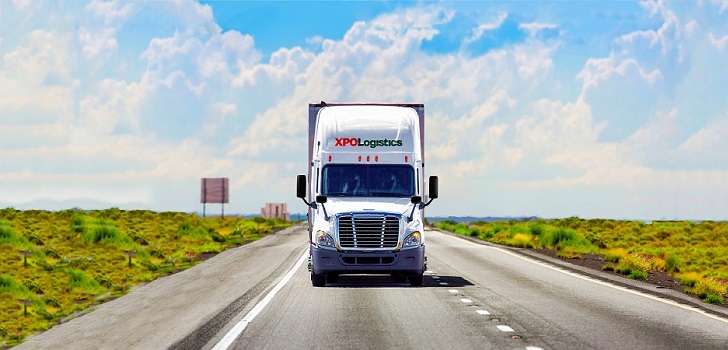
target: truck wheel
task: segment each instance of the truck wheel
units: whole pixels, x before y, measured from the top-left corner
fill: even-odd
[[[315,287],[321,287],[325,286],[326,280],[326,275],[322,274],[315,274],[311,271],[311,277],[312,285]]]
[[[418,287],[423,286],[424,278],[424,274],[421,274],[412,276],[409,277],[410,285],[414,287]]]
[[[393,281],[396,283],[403,283],[407,281],[407,276],[403,275],[400,275],[394,274],[391,276]]]

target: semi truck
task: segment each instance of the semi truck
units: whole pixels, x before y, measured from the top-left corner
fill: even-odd
[[[397,283],[409,282],[411,286],[422,286],[427,265],[425,250],[424,210],[438,195],[438,176],[425,177],[424,128],[424,104],[331,103],[309,104],[308,174],[297,175],[297,196],[308,206],[309,258],[308,266],[313,287],[323,287],[327,283],[337,283],[341,274],[388,274]]]

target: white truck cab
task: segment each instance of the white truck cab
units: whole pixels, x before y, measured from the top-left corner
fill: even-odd
[[[412,286],[421,286],[426,268],[424,220],[424,208],[438,196],[438,180],[435,175],[425,182],[424,167],[424,104],[325,104],[309,104],[309,175],[299,175],[297,181],[297,194],[309,207],[309,226],[310,248],[309,268],[313,286],[324,286],[326,282],[336,283],[340,274],[391,274],[396,281],[403,282],[408,278]],[[430,186],[425,194],[425,183]]]

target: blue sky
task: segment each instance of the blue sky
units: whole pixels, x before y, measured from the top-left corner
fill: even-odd
[[[322,101],[415,102],[426,104],[428,173],[440,176],[441,198],[428,209],[428,215],[523,216],[635,219],[728,219],[728,98],[728,1],[476,1],[266,2],[180,0],[176,1],[0,2],[0,207],[59,210],[73,207],[200,211],[199,178],[229,176],[232,189],[228,213],[257,213],[265,202],[286,202],[295,213],[306,209],[294,196],[295,174],[305,173],[307,103]]]

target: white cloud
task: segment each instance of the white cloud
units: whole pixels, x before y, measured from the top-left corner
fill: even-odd
[[[36,203],[46,197],[57,201],[91,196],[110,203],[139,203],[160,210],[196,210],[200,176],[230,176],[234,193],[231,211],[256,212],[261,198],[290,202],[295,173],[305,173],[307,103],[361,101],[426,103],[427,174],[440,175],[444,195],[429,214],[579,215],[630,218],[724,218],[728,178],[725,135],[728,130],[728,106],[714,98],[693,99],[690,91],[725,91],[725,70],[715,49],[723,51],[728,42],[725,30],[698,12],[675,11],[671,2],[647,1],[640,5],[658,27],[650,29],[625,23],[622,29],[603,34],[613,45],[606,57],[563,58],[563,47],[574,44],[561,38],[571,29],[569,21],[558,17],[548,22],[531,21],[517,25],[530,36],[526,40],[476,56],[453,53],[432,54],[420,49],[423,42],[433,39],[456,16],[447,3],[398,9],[369,21],[353,23],[342,39],[310,37],[303,47],[281,47],[265,59],[250,34],[220,30],[208,6],[192,2],[93,2],[81,9],[55,15],[46,26],[27,20],[2,36],[0,78],[0,185],[5,203]],[[507,10],[471,31],[459,43],[472,42],[502,27],[513,11]],[[151,11],[161,22],[150,24],[151,33],[138,33],[134,42],[127,42],[137,15]],[[540,33],[560,29],[558,40],[546,39]],[[609,135],[610,128],[623,128],[621,135]],[[31,4],[27,11],[44,12]],[[481,192],[493,200],[483,203]]]
[[[557,25],[552,23],[534,22],[529,23],[523,23],[519,25],[519,28],[528,32],[529,33],[529,37],[534,38],[538,35],[541,31],[549,29],[558,29]]]
[[[623,77],[629,76],[632,77],[638,77],[650,85],[653,85],[663,74],[657,69],[647,72],[635,58],[620,58],[612,52],[607,58],[594,58],[588,59],[582,71],[577,74],[576,78],[583,81],[583,92],[597,87],[603,82],[610,79],[615,75]]]
[[[463,42],[466,44],[472,43],[480,39],[486,32],[495,30],[501,27],[507,18],[509,14],[506,12],[502,12],[491,22],[487,23],[483,23],[474,28],[471,36],[465,38]]]
[[[713,33],[709,33],[708,38],[709,42],[719,50],[722,52],[728,45],[728,35],[725,35],[721,37],[716,37]]]
[[[647,1],[641,1],[640,4],[644,9],[648,11],[651,17],[659,16],[663,22],[661,26],[656,30],[638,30],[622,36],[616,42],[631,43],[635,43],[640,40],[648,41],[651,48],[658,44],[661,46],[663,54],[667,54],[668,51],[675,46],[675,42],[681,38],[682,34],[679,18],[666,4],[663,0],[649,0]]]
[[[677,149],[678,154],[688,160],[694,161],[698,161],[709,166],[715,166],[719,164],[725,164],[724,162],[728,161],[728,157],[723,150],[728,149],[728,138],[725,137],[728,135],[728,114],[711,122],[696,132],[679,145]]]
[[[104,24],[108,26],[114,26],[118,25],[126,20],[136,11],[135,6],[138,4],[133,2],[113,1],[108,1],[94,0],[86,6],[86,9],[92,12],[96,15],[104,19]]]

